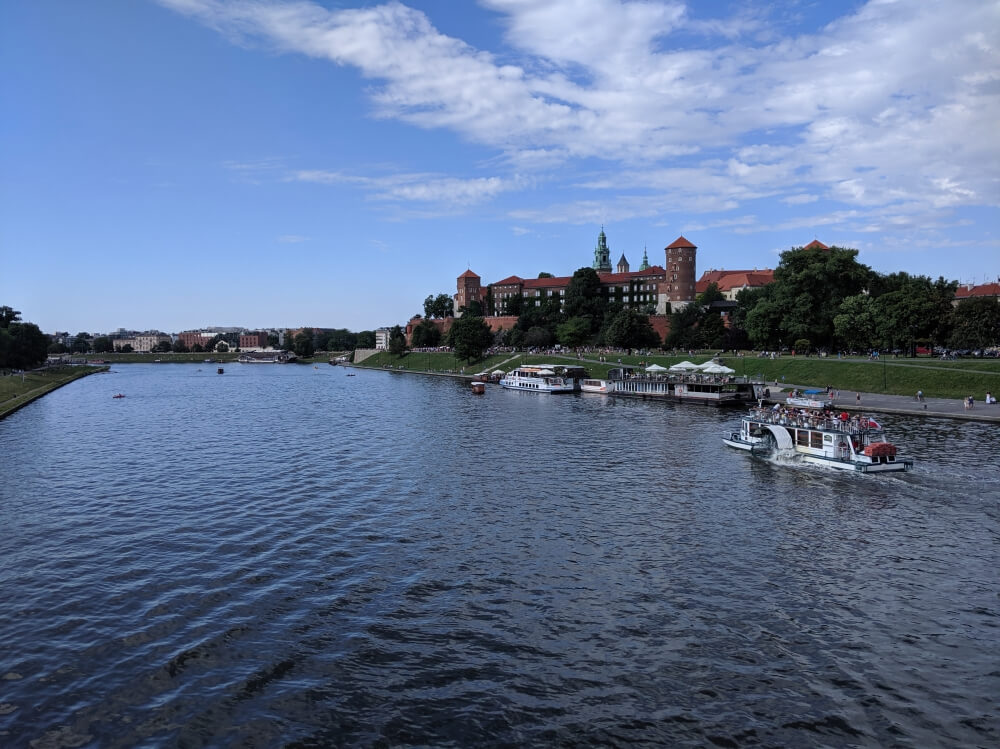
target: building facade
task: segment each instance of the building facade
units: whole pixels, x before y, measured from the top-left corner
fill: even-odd
[[[267,347],[268,343],[268,334],[265,332],[258,331],[250,333],[242,333],[239,337],[239,346],[241,350],[254,349],[263,349]]]

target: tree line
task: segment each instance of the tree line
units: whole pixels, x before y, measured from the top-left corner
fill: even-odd
[[[428,296],[424,305],[425,317],[414,330],[412,346],[435,346],[445,342],[475,358],[492,345],[520,348],[546,348],[556,344],[570,348],[589,345],[639,349],[663,346],[669,349],[793,349],[799,351],[895,351],[915,355],[918,346],[977,350],[1000,343],[1000,302],[994,298],[972,298],[954,304],[958,282],[899,272],[883,275],[858,262],[856,249],[832,247],[827,250],[795,248],[782,253],[771,285],[739,291],[734,302],[727,301],[714,283],[699,295],[694,303],[669,311],[669,333],[662,341],[649,323],[649,306],[624,303],[620,293],[609,292],[591,267],[575,271],[563,297],[553,295],[530,299],[517,295],[504,300],[506,313],[519,315],[513,329],[489,334],[480,303],[468,306],[443,340],[433,320],[450,314],[447,295]]]

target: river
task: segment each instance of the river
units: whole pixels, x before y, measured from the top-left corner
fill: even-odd
[[[504,391],[492,385],[482,397],[457,380],[322,366],[230,364],[221,376],[214,365],[124,365],[70,384],[0,421],[0,746],[13,747],[245,746],[853,746],[948,747],[1000,745],[999,430],[992,424],[885,416],[889,436],[916,465],[906,474],[868,476],[764,463],[722,445],[720,435],[739,415],[695,406]]]

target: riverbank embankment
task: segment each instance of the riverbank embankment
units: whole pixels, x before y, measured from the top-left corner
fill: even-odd
[[[885,365],[869,361],[808,358],[767,360],[749,359],[745,362],[729,357],[727,363],[747,369],[768,371],[755,373],[770,386],[773,401],[782,402],[793,389],[804,390],[818,387],[817,382],[827,382],[838,394],[834,404],[839,410],[940,417],[974,421],[1000,422],[1000,404],[986,404],[980,397],[969,410],[965,405],[965,396],[939,395],[918,401],[915,395],[880,392],[856,387],[863,382],[871,384],[895,381],[896,386],[916,390],[918,383],[927,383],[940,394],[961,387],[961,392],[978,392],[984,388],[993,393],[1000,391],[1000,374],[981,369],[994,363],[969,362],[971,371],[963,371],[957,362],[939,363],[932,360],[892,361],[892,373],[887,378]],[[451,368],[456,365],[450,354],[424,354],[390,358],[384,351],[370,364],[347,364],[362,369],[465,379],[473,379],[470,367],[465,373]],[[669,366],[676,357],[648,357],[622,356],[621,364],[558,354],[508,354],[504,360],[494,356],[476,368],[482,371],[507,370],[522,363],[559,360],[587,367],[595,377],[606,377],[608,369],[615,366],[643,366],[651,362]],[[808,384],[799,385],[788,384],[789,374],[808,375]],[[855,385],[854,390],[843,387],[844,381]],[[787,380],[779,385],[775,382],[779,377]],[[436,358],[440,358],[439,368],[434,367]]]
[[[82,366],[64,366],[44,368],[0,377],[0,420],[5,417],[52,391],[83,377],[108,370],[108,366]]]

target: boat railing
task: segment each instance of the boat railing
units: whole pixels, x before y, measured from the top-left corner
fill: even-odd
[[[870,437],[877,437],[883,434],[882,426],[873,426],[872,420],[864,416],[844,420],[834,415],[800,413],[764,408],[751,409],[750,418],[754,421],[777,425],[802,428],[808,428],[841,433],[849,435],[860,435],[864,434]]]

